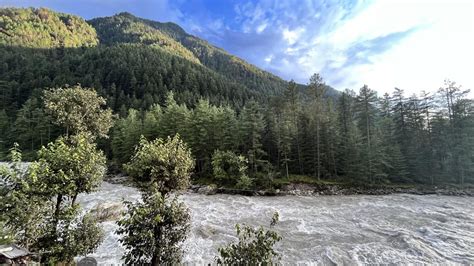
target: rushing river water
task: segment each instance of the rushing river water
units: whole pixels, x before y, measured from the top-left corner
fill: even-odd
[[[403,194],[380,196],[330,196],[308,197],[293,196],[273,197],[250,197],[231,195],[217,195],[209,196],[191,193],[180,196],[191,210],[192,216],[192,226],[191,233],[185,244],[185,261],[194,264],[202,264],[213,262],[217,248],[235,239],[235,223],[244,223],[255,225],[268,225],[274,211],[278,211],[280,215],[280,222],[275,228],[283,237],[276,248],[282,255],[282,263],[287,264],[376,264],[439,263],[474,264],[474,197],[464,197],[427,195],[422,196]],[[79,200],[86,209],[94,208],[99,204],[115,204],[123,199],[134,201],[141,197],[135,188],[103,182],[100,191],[87,195],[83,195]],[[118,237],[114,232],[117,227],[113,221],[102,222],[107,237],[93,256],[102,264],[119,264],[123,250],[118,241]]]

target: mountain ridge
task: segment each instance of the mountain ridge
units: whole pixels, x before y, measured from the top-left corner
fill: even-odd
[[[160,38],[160,35],[167,35],[168,38],[155,41],[169,41],[170,39],[184,47],[194,55],[192,56],[188,55],[183,57],[192,61],[200,63],[219,73],[226,72],[226,76],[243,83],[248,86],[251,86],[248,81],[250,79],[262,79],[258,87],[264,86],[263,90],[272,90],[272,87],[276,88],[279,92],[287,86],[287,82],[279,77],[271,73],[261,69],[229,53],[223,49],[213,45],[206,41],[188,33],[177,24],[170,22],[163,23],[147,19],[139,18],[128,12],[122,12],[112,16],[95,18],[88,21],[97,31],[101,43],[109,45],[114,43],[133,42],[141,42],[150,45],[150,34],[155,34],[155,37]],[[134,36],[126,36],[124,41],[124,32],[129,35],[130,27],[135,25],[138,31],[147,25],[146,32],[133,32]],[[118,30],[122,30],[122,35],[120,35]],[[155,33],[149,31],[155,30]],[[267,87],[266,83],[270,83]]]
[[[85,20],[78,16],[58,12],[45,8],[0,8],[0,58],[4,64],[0,66],[0,76],[3,98],[0,109],[7,109],[7,114],[14,117],[16,112],[30,96],[34,90],[79,83],[83,85],[96,88],[110,103],[116,112],[127,108],[146,109],[154,103],[163,103],[166,91],[174,90],[178,100],[193,106],[201,96],[207,98],[214,104],[229,104],[239,109],[252,97],[260,102],[268,102],[271,97],[278,95],[288,86],[288,82],[271,73],[257,67],[200,38],[189,34],[177,24],[170,22],[164,23],[137,17],[128,12],[122,12],[112,16]],[[306,85],[299,85],[304,95]],[[327,94],[334,94],[333,90]]]

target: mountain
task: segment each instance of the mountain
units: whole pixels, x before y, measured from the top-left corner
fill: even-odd
[[[227,52],[208,43],[208,42],[188,34],[179,26],[173,23],[162,23],[136,17],[129,13],[124,12],[111,17],[98,18],[88,21],[96,30],[102,44],[110,45],[124,43],[136,43],[159,46],[168,51],[196,63],[199,63],[213,70],[254,90],[272,94],[280,91],[287,86],[287,82],[276,76],[268,72],[262,70]]]
[[[115,111],[132,107],[140,109],[145,108],[156,102],[162,102],[166,91],[173,90],[177,93],[177,99],[192,106],[199,97],[205,97],[215,104],[229,104],[238,108],[244,104],[247,99],[254,98],[265,103],[272,96],[279,94],[287,87],[288,83],[280,78],[253,65],[205,41],[187,33],[179,26],[173,23],[162,23],[136,17],[129,13],[124,12],[110,17],[97,18],[87,21],[77,16],[57,12],[44,8],[2,8],[0,12],[0,58],[4,63],[0,67],[0,85],[3,89],[0,109],[6,109],[12,115],[29,97],[34,89],[59,86],[78,83],[95,88],[108,99]],[[327,94],[331,95],[334,91],[331,87]]]
[[[95,88],[106,97],[116,112],[129,108],[145,109],[155,102],[162,102],[167,90],[174,90],[179,101],[194,105],[200,97],[209,98],[213,104],[229,104],[239,109],[250,97],[266,103],[271,96],[278,94],[287,86],[287,82],[240,59],[194,36],[188,34],[178,25],[171,23],[161,23],[136,17],[128,13],[121,13],[111,17],[98,18],[87,21],[77,16],[60,13],[44,8],[2,8],[0,12],[0,60],[0,85],[2,92],[0,109],[6,109],[8,115],[13,116],[35,90],[78,83]]]

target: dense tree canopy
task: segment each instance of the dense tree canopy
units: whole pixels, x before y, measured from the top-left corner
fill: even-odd
[[[97,92],[92,89],[83,89],[78,85],[73,87],[59,88],[44,92],[44,102],[46,112],[50,114],[56,124],[66,128],[66,135],[73,134],[84,134],[93,137],[108,137],[108,132],[113,123],[112,118],[112,113],[111,109],[102,109],[106,104],[105,99],[97,95]]]
[[[179,135],[175,135],[173,138],[169,137],[165,140],[161,139],[156,139],[153,141],[148,141],[142,136],[138,145],[129,163],[124,166],[127,172],[132,176],[145,181],[150,181],[155,184],[159,192],[163,194],[173,191],[185,190],[189,185],[190,178],[194,165],[194,160],[189,149],[185,143],[180,139]]]

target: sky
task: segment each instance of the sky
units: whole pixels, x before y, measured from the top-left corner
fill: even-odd
[[[146,18],[163,22],[171,21],[177,23],[189,33],[197,36],[287,80],[293,79],[300,83],[307,84],[312,73],[320,73],[328,85],[340,90],[347,88],[357,90],[365,84],[380,93],[391,92],[395,86],[402,89],[409,95],[425,90],[433,91],[442,86],[445,79],[453,80],[465,89],[474,89],[474,0],[388,0],[370,1],[322,0],[252,0],[248,1],[224,0],[79,0],[72,1],[56,0],[0,0],[0,6],[46,7],[58,11],[79,15],[87,19],[100,16],[108,16],[124,11]]]

